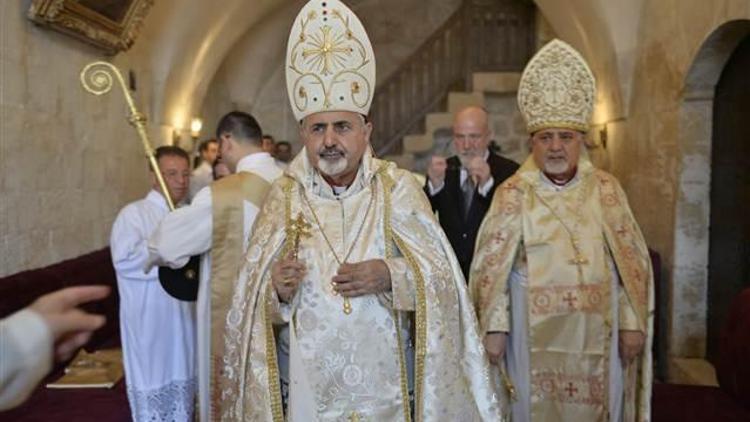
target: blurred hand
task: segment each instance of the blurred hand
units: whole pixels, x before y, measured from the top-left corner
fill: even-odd
[[[69,359],[75,351],[89,340],[93,332],[104,324],[106,320],[105,316],[89,314],[77,308],[79,304],[104,298],[109,295],[110,289],[106,286],[81,286],[62,289],[42,296],[28,307],[41,315],[47,324],[54,339],[55,347],[55,356],[58,361],[63,361]]]
[[[292,256],[291,250],[287,256],[275,262],[272,267],[271,274],[273,286],[280,300],[285,303],[289,303],[296,293],[307,271],[304,261],[295,260]]]
[[[642,352],[645,341],[645,336],[641,331],[621,330],[619,332],[619,351],[622,362],[625,365],[629,364]]]
[[[428,167],[427,174],[429,180],[433,188],[438,188],[442,186],[444,182],[447,166],[447,162],[446,158],[439,156],[432,156]]]
[[[338,270],[337,275],[333,277],[332,282],[334,291],[345,297],[355,297],[370,294],[375,294],[391,290],[391,279],[390,272],[384,261],[379,259],[352,263],[346,263],[341,265]]]
[[[476,156],[470,160],[467,168],[468,174],[471,178],[475,186],[480,187],[486,183],[491,176],[490,168],[488,164],[482,157]]]
[[[494,332],[492,333],[487,333],[484,339],[484,344],[490,363],[494,365],[498,365],[502,362],[507,342],[507,333],[503,332]]]

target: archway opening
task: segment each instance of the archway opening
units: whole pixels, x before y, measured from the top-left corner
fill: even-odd
[[[750,56],[750,36],[747,36],[734,51],[722,73],[716,88],[714,97],[713,130],[711,154],[711,203],[709,247],[707,336],[707,357],[714,364],[718,358],[718,348],[721,330],[724,325],[731,303],[743,288],[750,286],[750,220],[746,215],[746,205],[750,203],[750,126],[747,121],[750,111]]]
[[[702,359],[713,352],[716,342],[713,333],[709,334],[709,283],[709,253],[711,216],[727,205],[714,204],[712,198],[712,187],[715,169],[712,159],[713,144],[717,141],[716,127],[723,124],[715,119],[715,99],[718,94],[717,86],[734,53],[750,34],[750,20],[734,20],[717,27],[705,41],[697,53],[686,78],[679,118],[679,134],[681,154],[681,166],[678,182],[678,197],[676,209],[674,236],[675,251],[673,260],[669,320],[664,322],[669,328],[668,345],[660,345],[661,350],[667,349],[671,358],[693,358]],[[662,344],[667,339],[658,339]]]

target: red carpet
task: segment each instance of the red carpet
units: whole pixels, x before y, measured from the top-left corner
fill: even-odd
[[[74,422],[125,422],[131,420],[123,380],[116,387],[111,390],[101,389],[79,390],[51,390],[40,387],[26,404],[8,412],[0,412],[0,421],[27,422],[57,421]],[[750,411],[741,407],[729,396],[718,388],[710,387],[662,384],[654,384],[653,408],[653,422],[750,422]]]
[[[60,390],[50,389],[40,386],[26,403],[12,410],[0,413],[0,421],[6,422],[130,422],[131,418],[123,379],[113,389],[76,389]],[[57,376],[49,376],[44,382],[57,380]]]
[[[653,422],[750,422],[750,410],[744,408],[730,396],[717,387],[664,384],[654,384],[652,408]]]

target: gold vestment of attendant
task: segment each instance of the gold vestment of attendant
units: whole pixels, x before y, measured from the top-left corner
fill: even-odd
[[[210,333],[210,376],[209,387],[211,391],[211,420],[219,420],[214,398],[218,395],[218,377],[224,345],[222,334],[234,284],[242,264],[243,246],[244,202],[249,202],[260,208],[271,186],[269,182],[257,175],[249,172],[240,172],[221,179],[211,184],[212,212],[212,233],[210,295],[211,322]]]
[[[407,379],[414,379],[414,419],[430,421],[455,420],[501,420],[497,401],[489,380],[488,365],[459,265],[419,185],[410,173],[396,168],[395,164],[373,158],[369,149],[363,157],[357,177],[345,192],[337,197],[309,162],[304,149],[289,166],[284,178],[275,182],[257,219],[223,333],[226,346],[221,379],[221,393],[216,402],[222,407],[221,420],[281,421],[284,417],[281,404],[275,328],[288,323],[290,331],[290,409],[303,408],[314,411],[303,415],[291,413],[291,420],[334,420],[411,421],[412,414]],[[331,277],[337,273],[339,260],[354,263],[370,259],[383,259],[391,272],[392,287],[390,292],[351,298],[351,313],[344,313],[343,299],[331,290]],[[298,243],[299,257],[308,270],[291,304],[280,303],[271,282],[270,269],[275,260]],[[407,374],[402,327],[407,320],[413,324],[414,357],[413,374]],[[292,236],[299,216],[310,225],[309,236]],[[309,395],[294,397],[297,379],[303,379]]]
[[[624,384],[624,421],[648,421],[650,413],[652,317],[653,311],[653,276],[646,244],[629,208],[625,194],[614,177],[593,167],[586,156],[581,156],[576,177],[564,187],[556,187],[543,181],[541,172],[530,156],[517,173],[499,187],[480,230],[470,276],[470,291],[478,313],[481,332],[510,331],[511,308],[508,281],[512,270],[523,266],[527,275],[527,332],[529,349],[530,415],[532,420],[608,420],[609,365],[612,318],[617,318],[621,329],[641,330],[647,338],[642,356],[626,368]],[[610,299],[612,284],[610,261],[613,261],[622,284],[618,315],[614,315]]]

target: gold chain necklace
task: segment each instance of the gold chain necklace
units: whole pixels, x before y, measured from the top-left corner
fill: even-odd
[[[366,212],[363,218],[357,233],[343,259],[341,260],[331,242],[325,232],[321,223],[304,190],[301,190],[304,201],[310,211],[311,211],[314,221],[323,237],[326,244],[340,267],[344,263],[346,263],[360,237],[367,220],[370,211],[373,207],[377,191],[373,186]],[[348,297],[344,297],[343,302],[343,312],[348,315],[352,313],[352,308],[351,303]]]
[[[570,241],[575,254],[573,258],[568,261],[569,264],[578,266],[577,267],[579,278],[583,283],[583,274],[582,265],[588,264],[589,262],[585,255],[581,251],[580,238],[578,232],[582,218],[582,214],[579,214],[575,222],[575,226],[572,230],[565,221],[545,199],[540,194],[536,188],[534,188],[534,192],[537,197],[542,203],[561,224],[569,236]],[[584,199],[585,186],[581,185],[577,201],[576,209],[582,211]],[[579,183],[583,184],[583,180]]]

